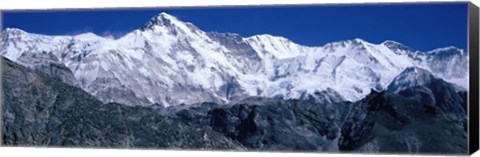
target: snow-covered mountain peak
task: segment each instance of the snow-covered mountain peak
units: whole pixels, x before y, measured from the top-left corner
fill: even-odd
[[[26,31],[16,28],[7,28],[2,31],[2,38],[16,38],[17,40],[23,38],[30,36],[35,36],[36,34],[26,32]]]
[[[385,41],[380,44],[383,45],[393,45],[391,46],[396,45],[403,45],[403,44],[393,40],[385,40]]]
[[[421,53],[419,51],[409,47],[399,42],[391,40],[387,40],[383,42],[379,45],[382,45],[389,49],[395,53],[401,55],[411,55],[409,56],[416,55],[417,53]]]
[[[167,26],[179,21],[176,17],[170,15],[164,12],[161,13],[151,18],[147,23],[147,25],[163,25]]]
[[[396,41],[391,40],[387,40],[383,42],[379,45],[383,45],[390,49],[395,50],[404,50],[408,51],[412,50],[412,49],[404,45],[403,44]]]
[[[247,40],[249,39],[263,41],[269,41],[286,42],[291,42],[290,40],[284,37],[271,35],[269,34],[258,34],[260,35],[255,35],[247,38]]]
[[[464,55],[464,51],[463,50],[458,48],[454,46],[447,46],[449,47],[438,48],[427,52],[427,54],[433,54],[440,55],[438,54],[448,55],[452,55],[459,54]]]
[[[454,46],[446,46],[448,47],[437,48],[430,51],[428,52],[433,52],[444,51],[455,50],[460,51],[462,50]]]
[[[358,44],[369,43],[364,40],[360,38],[356,38],[351,41],[354,43]]]
[[[212,42],[207,38],[207,33],[201,30],[195,26],[191,23],[182,21],[177,18],[166,13],[161,13],[153,17],[140,28],[129,33],[125,35],[128,40],[135,39],[141,40],[146,39],[150,41],[157,41],[167,40],[167,43],[179,41],[189,41],[194,42],[203,41]]]
[[[102,37],[90,32],[86,32],[88,33],[84,33],[73,36],[74,39],[82,40],[86,41],[90,41],[107,40],[112,40],[112,38],[108,38]]]
[[[165,12],[163,12],[159,13],[156,17],[158,18],[171,19],[175,19],[176,21],[177,18]]]
[[[336,48],[346,48],[344,47],[349,46],[350,42],[350,40],[346,40],[342,41],[338,41],[326,43],[326,44],[322,46],[325,49],[334,51],[333,50]]]
[[[177,31],[181,31],[185,32],[186,31],[190,31],[192,32],[199,31],[199,29],[191,23],[182,21],[175,17],[164,12],[152,17],[149,21],[145,23],[143,27],[139,28],[144,31],[149,30],[155,30],[161,28],[166,29],[170,31],[173,31],[175,35]]]
[[[2,34],[17,34],[22,33],[22,34],[26,33],[26,32],[20,29],[16,28],[7,28],[3,30]]]
[[[343,48],[353,46],[355,47],[368,45],[372,45],[372,43],[370,43],[360,38],[355,38],[353,39],[345,40],[332,42],[326,43],[323,47],[327,49],[332,49]]]
[[[312,47],[303,46],[295,43],[288,39],[284,37],[270,35],[268,34],[260,34],[262,35],[257,35],[246,38],[245,39],[256,51],[260,53],[260,56],[272,56],[273,58],[280,59],[296,57],[310,50]]]
[[[429,71],[421,68],[415,67],[408,67],[397,76],[396,76],[387,88],[391,91],[397,92],[407,88],[424,85],[425,84],[431,82],[431,80],[435,78]]]
[[[362,49],[367,49],[365,48],[369,45],[373,45],[373,44],[364,40],[359,38],[354,38],[356,39],[349,40],[346,42],[350,43],[351,46],[354,47]]]

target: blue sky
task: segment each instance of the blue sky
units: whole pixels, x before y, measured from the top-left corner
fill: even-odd
[[[273,6],[239,7],[163,8],[136,9],[80,10],[34,11],[3,12],[3,27],[19,28],[28,32],[52,35],[70,35],[89,32],[104,36],[111,35],[118,37],[143,25],[150,18],[161,12],[165,12],[185,21],[191,22],[204,31],[231,32],[246,37],[258,34],[269,34],[286,37],[299,44],[313,46],[321,46],[328,42],[360,38],[373,43],[380,43],[386,40],[394,40],[416,49],[425,51],[440,47],[453,46],[465,49],[467,45],[467,26],[468,4],[460,1],[459,3],[447,3],[397,4],[329,5],[299,6]]]

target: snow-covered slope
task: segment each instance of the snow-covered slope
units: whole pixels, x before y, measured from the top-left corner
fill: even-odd
[[[445,80],[456,84],[468,90],[468,78],[469,70],[468,66],[469,60],[468,53],[461,49],[451,46],[443,48],[439,48],[426,52],[420,52],[399,43],[391,41],[387,41],[381,44],[386,46],[396,53],[409,56],[414,64],[419,67],[422,67],[432,72],[432,73]]]
[[[36,56],[27,54],[50,54],[55,57],[55,63],[62,64],[72,72],[77,85],[105,102],[117,102],[129,105],[147,105],[158,103],[168,106],[184,103],[188,104],[207,101],[221,103],[236,101],[251,96],[275,97],[283,99],[317,97],[318,93],[323,93],[322,100],[334,100],[343,99],[353,101],[360,99],[369,93],[371,88],[384,89],[399,74],[406,68],[415,66],[427,69],[437,76],[469,89],[463,81],[468,78],[468,54],[458,49],[451,47],[424,52],[420,52],[393,41],[387,41],[380,44],[375,44],[359,39],[329,43],[323,46],[311,47],[297,44],[285,38],[269,35],[258,35],[245,38],[233,33],[204,32],[192,24],[178,19],[165,13],[161,13],[147,21],[144,26],[129,33],[118,39],[105,38],[89,33],[72,36],[51,36],[28,33],[18,29],[8,28],[2,32],[1,49],[0,54],[11,60],[30,67],[39,66],[28,62],[28,57],[19,60],[20,56]],[[43,62],[35,62],[34,64],[46,64]]]
[[[397,93],[403,90],[414,87],[418,86],[422,86],[430,82],[434,77],[431,73],[424,69],[419,68],[415,67],[411,67],[407,68],[393,80],[387,88],[390,91]]]

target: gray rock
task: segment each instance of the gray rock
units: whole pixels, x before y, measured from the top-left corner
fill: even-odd
[[[368,152],[401,153],[433,153],[466,154],[468,149],[466,126],[467,120],[460,115],[465,113],[444,109],[440,106],[430,104],[417,97],[407,97],[386,91],[380,92],[372,90],[368,96],[357,102],[319,103],[306,100],[281,100],[257,97],[248,98],[233,104],[204,103],[189,105],[177,105],[166,108],[159,104],[148,107],[135,107],[114,103],[105,104],[81,89],[51,78],[48,74],[37,72],[2,58],[3,77],[2,78],[4,103],[2,107],[2,144],[17,146],[105,147],[126,148],[208,149],[276,151]],[[454,88],[449,84],[443,84],[445,89]],[[452,97],[452,99],[465,99],[466,97]],[[435,102],[440,102],[439,98],[435,97]],[[438,91],[432,87],[430,91]],[[467,101],[459,101],[461,105]]]
[[[162,116],[150,108],[132,107],[115,103],[103,104],[94,97],[80,89],[53,79],[42,73],[38,73],[2,58],[3,75],[2,79],[4,103],[2,107],[3,122],[2,133],[4,145],[27,146],[97,147],[132,148],[208,149],[229,149],[240,150],[245,149],[240,144],[227,138],[207,127],[180,120]]]

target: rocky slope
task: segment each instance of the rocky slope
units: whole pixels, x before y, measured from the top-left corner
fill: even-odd
[[[421,101],[427,103],[431,105],[437,106],[444,110],[449,112],[458,113],[458,115],[467,116],[467,91],[461,87],[454,85],[432,75],[431,73],[424,69],[411,67],[412,68],[408,68],[398,76],[392,82],[388,87],[387,90],[397,93],[405,97]]]
[[[202,149],[226,149],[243,150],[242,146],[207,127],[165,117],[148,108],[134,107],[113,103],[104,104],[89,94],[80,89],[51,78],[42,73],[38,73],[16,64],[6,59],[2,59],[2,66],[3,74],[2,78],[3,90],[2,121],[2,144],[20,146],[91,147],[139,148]]]
[[[363,152],[404,153],[441,153],[462,154],[467,152],[466,120],[457,116],[458,112],[427,103],[414,97],[406,97],[390,92],[377,92],[373,89],[364,99],[354,102],[320,103],[308,100],[284,100],[256,97],[247,98],[234,104],[203,103],[188,105],[178,105],[165,108],[161,105],[155,105],[151,107],[134,107],[113,103],[105,104],[78,88],[54,79],[43,73],[34,71],[2,58],[3,77],[2,78],[4,103],[2,107],[2,128],[3,144],[21,146],[52,146],[138,148],[203,149],[281,151]],[[454,88],[448,83],[443,83],[443,88],[424,86],[434,93],[446,88]]]

